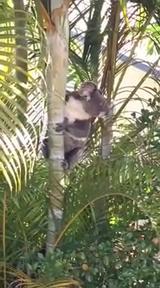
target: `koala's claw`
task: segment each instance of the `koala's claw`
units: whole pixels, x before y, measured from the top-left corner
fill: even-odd
[[[55,130],[56,132],[60,132],[64,130],[65,128],[63,123],[56,123],[56,127]]]

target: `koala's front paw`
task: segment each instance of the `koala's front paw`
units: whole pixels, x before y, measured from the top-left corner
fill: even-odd
[[[69,165],[67,161],[65,160],[64,159],[61,163],[62,166],[64,170],[68,170],[69,169]]]
[[[56,123],[56,126],[55,131],[58,132],[62,132],[64,129],[65,128],[63,123]]]

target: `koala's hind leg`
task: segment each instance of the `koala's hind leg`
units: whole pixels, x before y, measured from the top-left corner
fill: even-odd
[[[83,151],[82,147],[77,147],[75,148],[70,151],[65,153],[65,161],[66,161],[68,165],[67,164],[68,168],[66,168],[70,170],[81,160],[83,152]]]

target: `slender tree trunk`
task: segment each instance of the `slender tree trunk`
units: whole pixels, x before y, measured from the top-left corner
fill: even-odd
[[[16,52],[15,56],[16,60],[16,78],[18,82],[17,87],[20,91],[22,93],[22,97],[17,101],[20,101],[19,105],[23,108],[25,114],[27,107],[27,97],[25,84],[26,84],[28,79],[27,74],[27,68],[28,70],[27,63],[27,50],[26,29],[26,14],[23,0],[14,0],[15,18],[15,33],[16,37],[15,41],[16,47]],[[21,113],[19,113],[18,118],[24,123],[25,119],[24,115]]]
[[[106,62],[104,68],[103,78],[101,84],[101,88],[104,92],[107,91],[107,96],[108,104],[111,105],[111,103],[113,88],[115,76],[115,72],[116,60],[118,44],[118,35],[120,20],[120,2],[118,1],[113,1],[112,3],[109,24],[109,33],[107,43],[107,49]],[[110,120],[109,121],[104,121],[102,124],[102,158],[105,159],[109,156],[111,151],[112,129],[112,121]],[[111,113],[110,118],[111,119],[112,115],[112,110],[111,108]]]
[[[111,8],[111,12],[109,22],[109,32],[106,51],[107,51],[106,56],[106,61],[104,66],[104,70],[103,77],[101,83],[101,89],[104,93],[107,92],[107,100],[109,105],[111,105],[111,102],[114,82],[115,76],[115,69],[117,52],[118,44],[118,35],[120,19],[120,5],[119,1],[113,1],[112,4]],[[112,116],[113,112],[111,107],[109,118],[108,118],[102,121],[101,120],[102,136],[101,148],[102,158],[106,160],[109,156],[111,152],[112,146],[111,142],[112,140]],[[96,204],[97,217],[99,220],[103,219],[105,214],[107,210],[106,206],[107,204],[105,201],[100,199]],[[101,222],[104,223],[104,221]]]
[[[62,123],[64,118],[63,109],[65,100],[66,78],[67,74],[68,58],[68,25],[67,12],[69,1],[56,0],[50,2],[52,23],[47,33],[48,50],[50,55],[49,62],[47,70],[48,98],[48,124],[49,146],[50,155],[49,160],[49,195],[50,203],[48,221],[47,249],[47,253],[52,252],[54,248],[54,244],[56,240],[58,233],[61,228],[63,217],[63,209],[64,197],[63,184],[62,182],[64,177],[62,164],[64,157],[64,140],[63,133],[59,132],[56,132],[56,127],[57,123]]]

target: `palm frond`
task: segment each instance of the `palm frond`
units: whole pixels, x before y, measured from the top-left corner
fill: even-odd
[[[36,157],[39,133],[41,126],[41,122],[43,118],[44,99],[43,92],[45,91],[40,71],[44,66],[44,54],[40,58],[41,40],[43,36],[41,29],[35,22],[36,20],[30,12],[21,11],[17,14],[16,23],[14,16],[14,8],[8,6],[9,11],[5,17],[3,17],[3,9],[1,8],[0,12],[2,16],[0,20],[0,44],[2,48],[0,52],[0,85],[1,89],[0,104],[0,114],[1,122],[0,126],[1,140],[1,171],[5,180],[8,184],[11,191],[20,191],[22,183],[26,183],[27,179],[33,168]],[[25,25],[26,35],[20,30],[25,28],[19,26],[23,19],[23,25]]]
[[[5,286],[8,285],[11,287],[19,287],[22,285],[28,288],[46,288],[44,287],[51,288],[68,288],[70,287],[79,288],[81,287],[78,281],[71,279],[65,279],[65,277],[64,276],[64,280],[56,281],[49,281],[44,283],[37,281],[35,281],[28,276],[28,275],[21,271],[17,269],[15,269],[9,266],[7,266],[6,269],[5,274],[6,272],[6,281],[2,283],[0,279],[0,283]],[[4,267],[3,263],[0,263],[0,276],[4,271]]]

